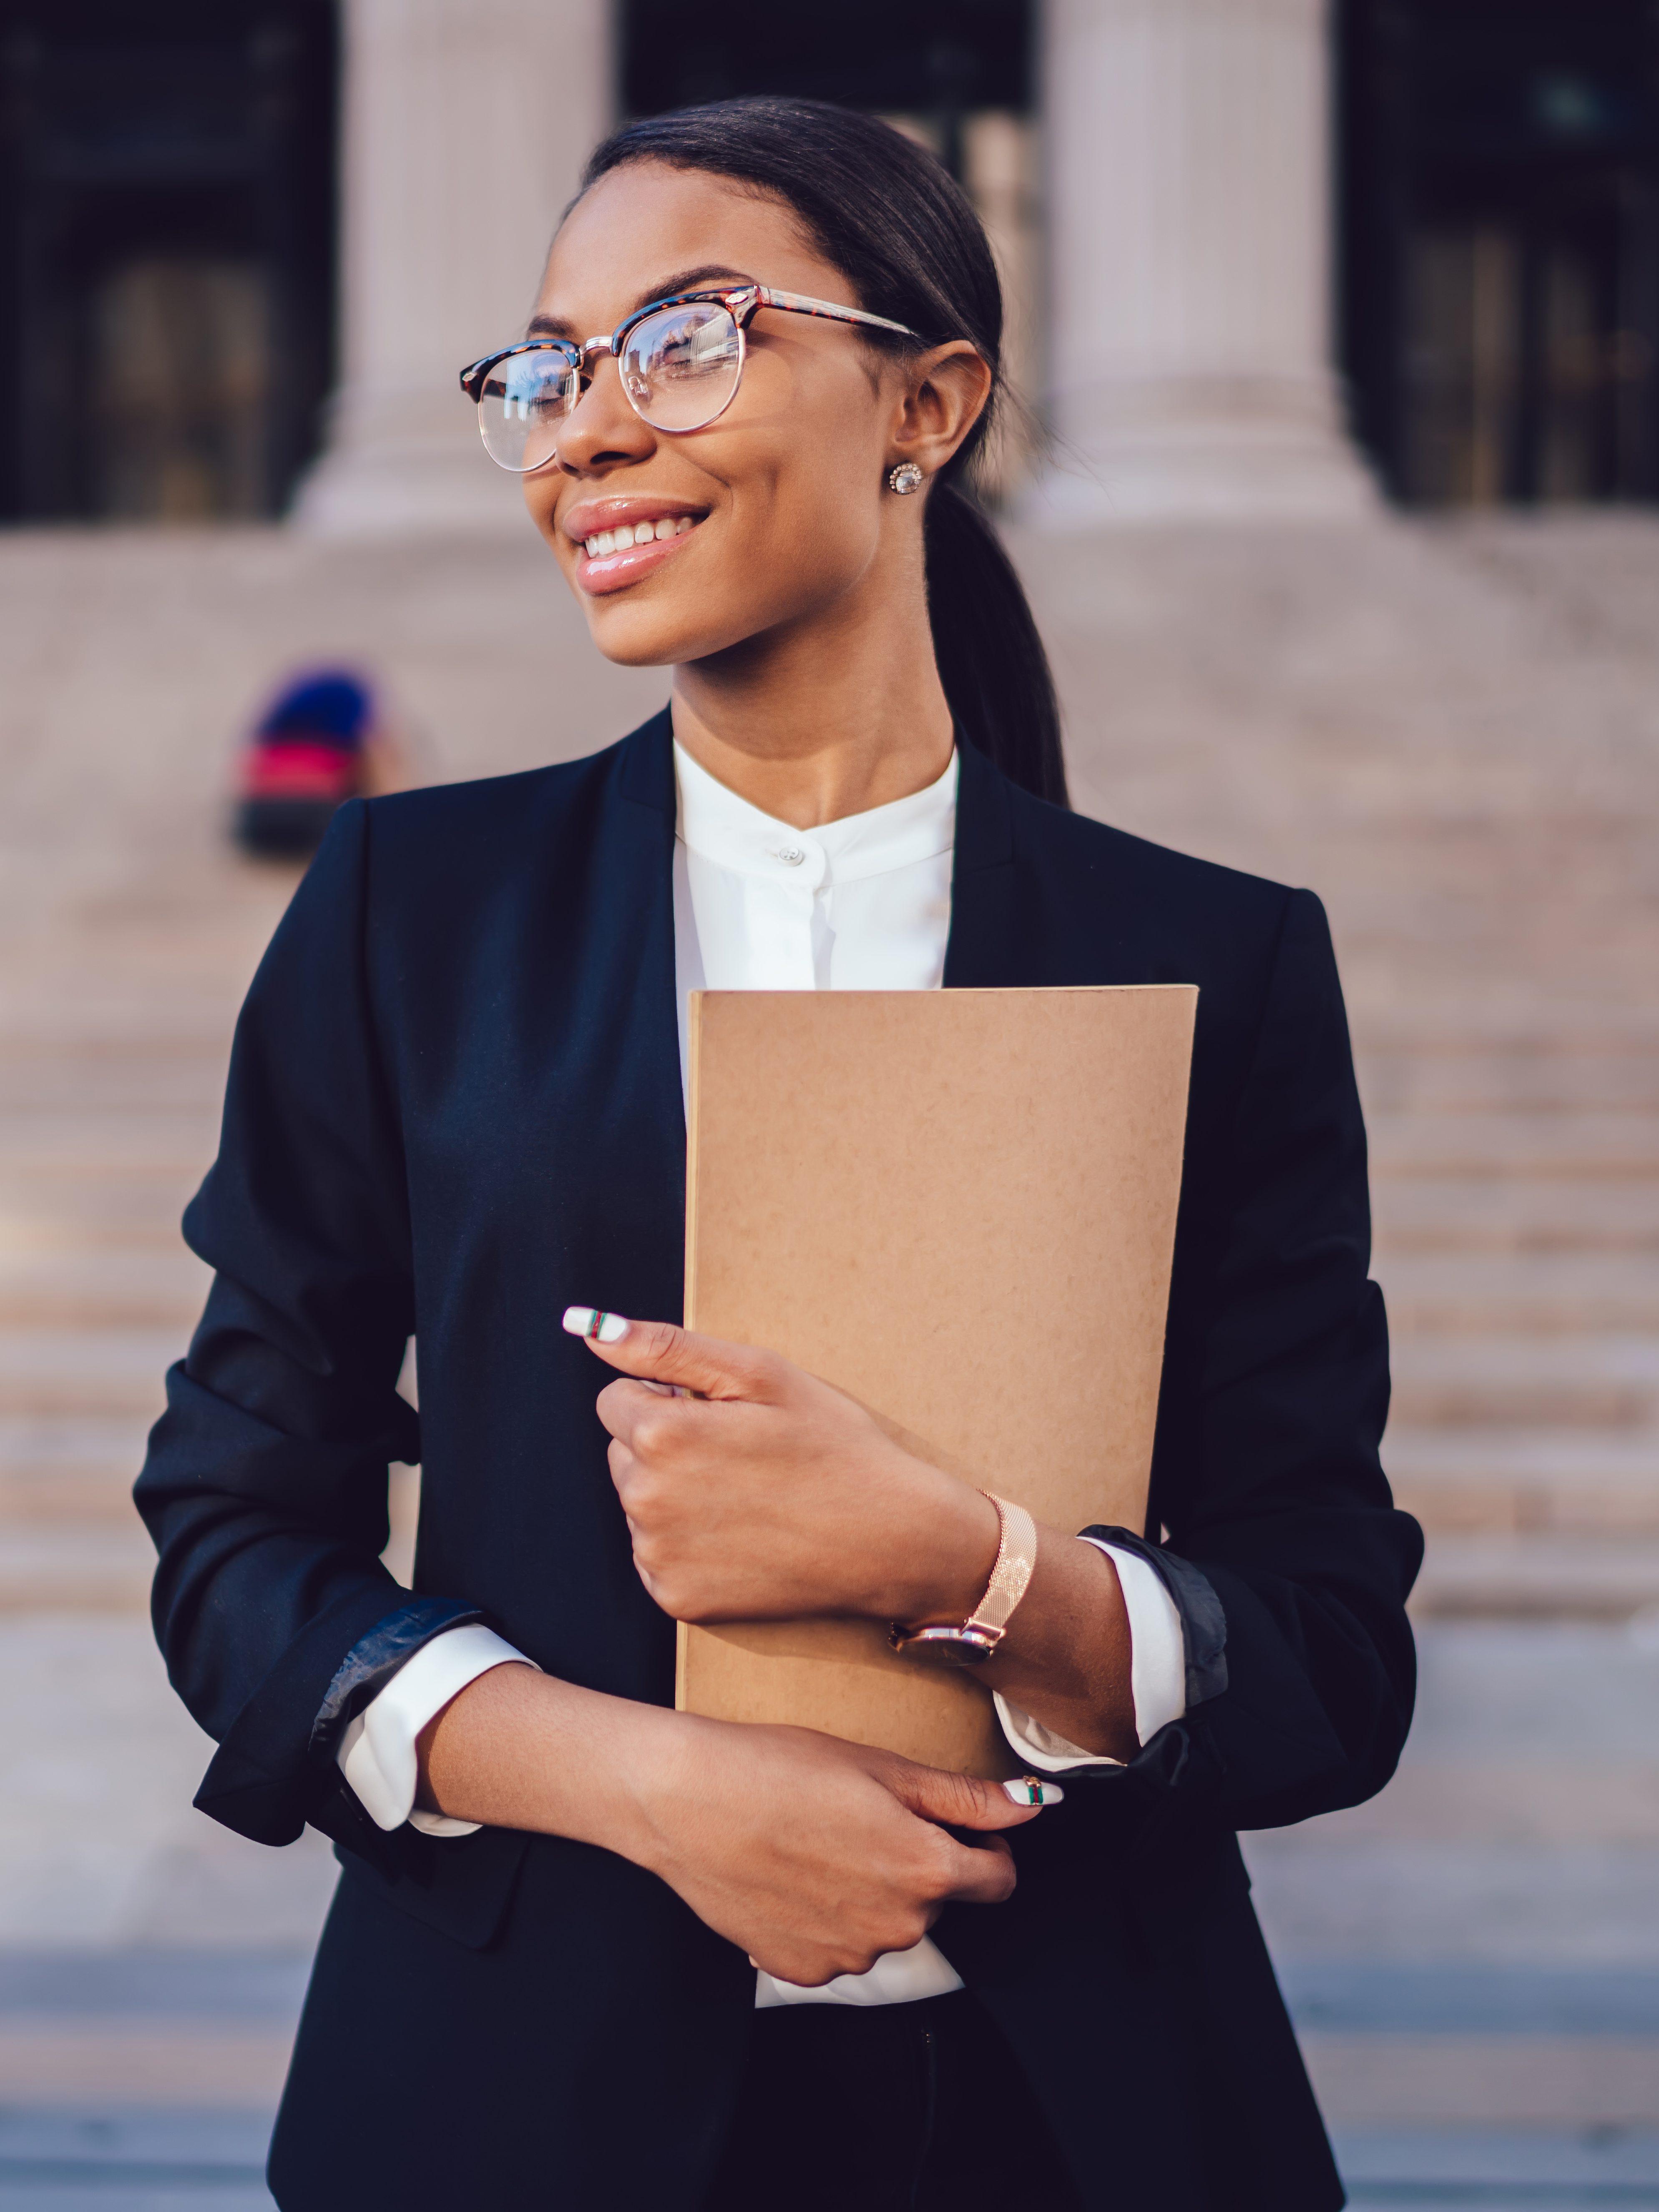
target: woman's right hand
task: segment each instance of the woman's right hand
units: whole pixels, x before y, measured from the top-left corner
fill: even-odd
[[[1000,1904],[1013,1892],[1016,1869],[1002,1833],[1037,1818],[1038,1808],[1012,1802],[1000,1784],[951,1773],[805,1729],[738,1724],[679,1714],[581,1689],[519,1665],[502,1665],[470,1684],[421,1735],[421,1803],[461,1819],[562,1835],[606,1847],[659,1875],[708,1923],[778,1978],[808,1986],[866,1970],[881,1954],[913,1948],[950,1901]],[[984,1844],[969,1846],[948,1832],[945,1825],[984,1834]]]
[[[636,1780],[650,1837],[647,1853],[634,1854],[671,1885],[705,1923],[746,1950],[756,1966],[787,1982],[816,1987],[839,1975],[865,1972],[882,1954],[909,1949],[925,1935],[946,1902],[1003,1903],[1015,1888],[1016,1866],[1001,1832],[1036,1819],[1038,1808],[1013,1804],[1000,1785],[922,1765],[895,1754],[796,1727],[732,1724],[683,1715]],[[945,1824],[984,1833],[984,1844],[968,1845],[947,1832]]]

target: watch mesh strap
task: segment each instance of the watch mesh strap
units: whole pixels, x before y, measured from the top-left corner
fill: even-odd
[[[988,1492],[984,1493],[998,1510],[1000,1528],[1000,1547],[985,1594],[965,1627],[987,1632],[998,1641],[1028,1588],[1035,1566],[1037,1545],[1036,1526],[1031,1515],[1023,1507]]]

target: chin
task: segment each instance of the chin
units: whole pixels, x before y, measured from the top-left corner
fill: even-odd
[[[710,604],[710,594],[678,585],[672,593],[649,594],[649,581],[624,592],[592,599],[579,592],[594,644],[605,659],[624,666],[677,665],[705,660],[777,639],[802,623],[823,617],[847,597],[850,580],[841,574],[744,580],[721,596],[731,602],[724,609]]]
[[[756,622],[752,610],[722,621],[705,605],[692,607],[674,603],[688,594],[655,599],[646,597],[631,591],[583,601],[592,641],[603,657],[616,665],[628,666],[672,665],[701,659],[739,646],[770,625],[769,621]]]
[[[586,607],[592,640],[604,658],[615,665],[633,667],[671,665],[699,657],[712,648],[706,643],[707,624],[676,622],[669,613],[644,607],[630,609],[617,605],[597,606],[590,603]]]
[[[608,635],[596,630],[592,639],[603,658],[617,666],[642,668],[675,665],[694,656],[675,642],[660,641],[650,635]]]

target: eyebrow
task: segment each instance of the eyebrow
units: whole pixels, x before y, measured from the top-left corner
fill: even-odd
[[[714,285],[752,283],[753,279],[724,264],[710,264],[679,271],[659,279],[637,296],[630,313],[659,300]],[[577,337],[574,328],[566,319],[538,314],[532,319],[526,327],[527,337],[544,335],[570,339]]]

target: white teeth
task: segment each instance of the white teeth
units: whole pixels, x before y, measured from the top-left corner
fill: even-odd
[[[665,517],[635,526],[623,525],[586,537],[583,542],[585,553],[591,558],[601,558],[611,553],[684,535],[696,526],[696,518],[683,514],[675,518]]]

